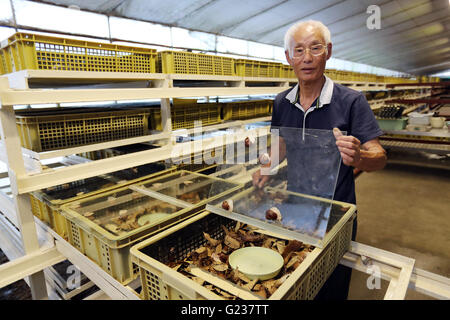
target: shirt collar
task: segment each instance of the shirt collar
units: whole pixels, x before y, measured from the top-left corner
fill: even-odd
[[[324,106],[325,105],[330,104],[332,96],[334,85],[333,81],[325,75],[324,75],[326,80],[319,96],[317,106],[318,109]],[[297,83],[295,87],[286,95],[286,99],[288,99],[291,103],[295,105],[298,104],[300,107],[299,100],[299,84]]]

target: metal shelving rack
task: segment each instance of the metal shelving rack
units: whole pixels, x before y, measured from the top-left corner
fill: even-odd
[[[67,259],[102,290],[90,299],[140,299],[135,290],[139,285],[139,278],[126,286],[122,285],[67,242],[32,214],[28,193],[36,190],[170,158],[174,147],[171,137],[170,98],[188,97],[278,94],[286,89],[297,79],[227,77],[162,74],[137,74],[25,70],[0,77],[0,128],[2,140],[0,160],[7,164],[11,189],[11,196],[0,193],[1,208],[0,221],[0,246],[11,261],[0,266],[0,288],[23,278],[29,283],[34,299],[54,299],[54,293],[46,281],[43,269]],[[50,103],[135,100],[140,99],[161,99],[162,133],[140,137],[54,151],[37,153],[21,147],[15,120],[14,105]],[[450,298],[450,280],[414,268],[414,260],[352,242],[352,248],[340,262],[367,273],[368,261],[387,270],[382,276],[391,282],[385,298],[394,299],[404,299],[408,286],[438,298]],[[55,170],[42,170],[40,160],[58,157],[69,157],[73,154],[140,142],[162,140],[163,146],[159,148],[100,160],[78,163]],[[98,86],[94,89],[30,89],[30,82],[50,83],[55,80],[59,83],[69,83],[75,79],[103,82],[149,81],[146,88],[111,88]],[[174,82],[184,80],[213,81],[225,83],[225,87],[174,87]],[[347,82],[341,82],[357,90],[386,90],[386,84]],[[203,141],[202,151],[223,145],[221,139],[210,138]],[[235,122],[225,124],[236,126],[258,121],[268,121],[270,117]],[[204,128],[210,130],[225,126],[217,125]],[[246,138],[236,134],[236,141]],[[261,86],[261,83],[271,83],[272,86]],[[260,86],[249,86],[256,81]],[[183,142],[190,145],[194,142]]]

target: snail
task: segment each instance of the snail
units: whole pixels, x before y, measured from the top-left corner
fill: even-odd
[[[255,138],[253,137],[246,137],[244,141],[245,142],[245,146],[248,147],[254,143],[255,143]]]
[[[258,159],[259,159],[259,162],[263,165],[269,164],[271,159],[270,158],[269,154],[268,153],[264,153],[260,155]]]
[[[278,208],[274,207],[272,207],[266,211],[266,219],[270,220],[274,220],[281,221],[282,219],[281,213],[280,212]]]
[[[222,208],[228,211],[233,211],[233,200],[229,199],[222,202]]]

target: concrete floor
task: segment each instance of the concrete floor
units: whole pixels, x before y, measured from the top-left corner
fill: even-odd
[[[416,259],[415,267],[450,278],[450,170],[443,170],[402,165],[388,164],[385,169],[375,172],[361,174],[356,180],[356,186],[358,217],[358,229],[355,241]],[[383,299],[389,282],[382,281],[381,289],[369,290],[366,285],[368,275],[353,270],[350,288],[349,299]],[[405,299],[432,299],[429,297],[409,289]]]

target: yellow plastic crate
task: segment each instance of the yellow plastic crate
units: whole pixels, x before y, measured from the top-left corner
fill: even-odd
[[[189,219],[146,240],[135,245],[130,249],[132,262],[139,266],[139,271],[142,287],[141,298],[146,300],[211,299],[220,299],[217,295],[181,274],[169,268],[166,264],[169,260],[181,261],[191,252],[202,246],[207,242],[202,233],[207,232],[212,238],[218,239],[224,236],[223,226],[230,228],[235,227],[236,221],[204,211]],[[302,263],[276,291],[269,299],[310,300],[314,298],[340,261],[342,257],[348,250],[351,240],[355,206],[334,201],[333,203],[339,207],[344,206],[348,208],[343,218],[329,231],[331,239],[323,249],[315,248]]]
[[[266,116],[269,116],[271,113],[271,108],[273,104],[273,100],[253,100],[249,101],[240,101],[225,103],[223,107],[223,120],[241,120]]]
[[[3,66],[3,73],[9,73],[25,69],[42,70],[90,71],[111,72],[129,72],[152,73],[156,71],[156,49],[141,48],[103,43],[78,40],[56,37],[24,33],[17,33],[8,38],[7,44],[0,49],[0,53]]]
[[[120,188],[104,193],[79,200],[62,206],[60,211],[67,219],[69,234],[69,242],[77,249],[96,263],[119,282],[126,284],[136,278],[138,274],[137,266],[132,266],[129,250],[132,245],[166,229],[198,213],[206,203],[241,188],[239,184],[228,182],[222,179],[210,177],[205,175],[184,171],[177,171],[157,178],[146,180],[130,186]],[[169,216],[124,232],[114,234],[101,226],[101,221],[111,214],[116,217],[134,213],[145,208],[146,205],[162,204],[172,204],[172,206],[164,206],[172,209]],[[206,192],[206,198],[195,204],[182,205],[172,201],[177,200],[173,195],[167,195],[164,190],[160,191],[151,189],[152,191],[161,195],[149,196],[135,190],[146,186],[151,186],[155,183],[162,183],[161,190],[169,185],[174,188],[169,188],[169,192],[182,189],[177,184],[181,184],[189,179],[189,190],[197,190],[210,187],[210,192]],[[215,195],[211,197],[212,187],[205,182],[219,182],[226,187],[216,191]],[[174,200],[165,200],[173,197]],[[200,182],[196,183],[197,178]]]
[[[296,79],[296,77],[295,73],[293,69],[290,65],[284,65],[283,63],[282,68],[282,76],[280,77],[287,78],[292,78]]]
[[[348,71],[336,70],[336,80],[341,81],[353,81],[352,78],[351,72]]]
[[[176,167],[166,168],[163,163],[147,164],[143,171],[134,175],[126,174],[130,169],[120,171],[104,177],[96,177],[79,180],[69,183],[37,191],[30,194],[31,207],[34,215],[44,222],[54,230],[62,237],[67,240],[69,235],[67,220],[60,212],[62,205],[113,190],[120,187],[174,172],[176,171]]]
[[[362,80],[361,79],[361,74],[356,72],[349,71],[349,76],[351,81],[364,81]]]
[[[46,115],[40,116],[39,113],[16,115],[16,122],[22,146],[28,149],[38,152],[60,149],[109,141],[129,138],[148,134],[148,123],[149,109],[136,109],[134,110],[122,110],[92,113],[78,113],[58,115],[56,110],[55,115]]]
[[[377,82],[377,75],[373,74],[364,74],[366,75],[365,79],[367,79],[364,81],[369,82]]]
[[[250,77],[268,77],[279,78],[284,77],[283,68],[283,64],[281,63],[260,61],[255,60],[243,59],[235,59],[236,73],[237,76]]]
[[[172,105],[171,110],[172,130],[194,128],[195,121],[201,121],[202,126],[217,124],[222,122],[220,109],[221,105],[217,103],[197,103],[191,104],[188,103],[180,105]],[[161,113],[161,109],[151,109],[151,128],[155,130],[162,130]]]
[[[386,81],[385,76],[377,75],[376,76],[376,82],[381,83],[387,82]]]
[[[332,80],[337,80],[337,75],[336,71],[338,70],[332,69],[326,69],[324,72],[324,74]]]
[[[162,51],[157,53],[157,71],[161,73],[172,74],[183,74],[206,75],[212,75],[233,76],[235,75],[234,66],[234,59],[227,57],[188,52],[180,51]]]
[[[4,74],[6,73],[5,68],[5,63],[4,59],[5,60],[3,55],[1,53],[1,48],[0,51],[0,75]]]

